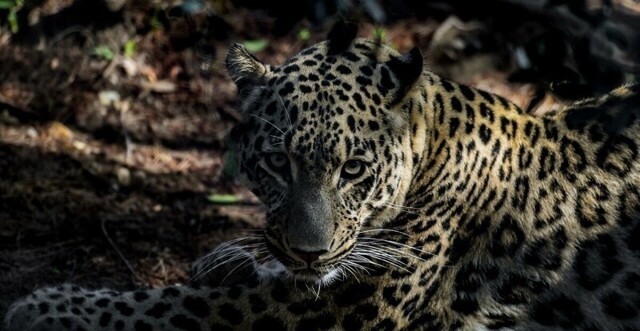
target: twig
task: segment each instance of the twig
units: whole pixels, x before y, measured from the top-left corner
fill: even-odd
[[[53,38],[49,43],[49,47],[53,46],[54,45],[67,37],[72,34],[76,33],[80,33],[85,35],[85,37],[86,37],[88,29],[84,27],[80,26],[72,26],[57,34]]]
[[[130,164],[132,159],[132,152],[133,148],[132,143],[130,136],[128,132],[125,128],[121,121],[122,128],[123,134],[125,138],[125,160],[127,164]]]
[[[73,261],[72,269],[70,270],[66,279],[72,279],[77,269],[77,257],[75,257],[74,256]]]
[[[105,67],[103,71],[101,76],[101,80],[108,79],[108,78],[113,72],[114,71],[121,60],[119,56],[120,55],[115,55]]]
[[[106,219],[101,220],[101,227],[104,235],[111,246],[116,252],[120,258],[124,263],[129,270],[132,276],[132,280],[135,284],[135,280],[141,283],[143,282],[136,272],[129,262],[110,237],[107,232],[106,227]]]
[[[124,103],[120,103],[120,105],[115,110],[119,112],[119,116],[118,117],[122,132],[125,139],[125,160],[127,164],[130,164],[132,157],[133,146],[132,143],[131,138],[124,124],[124,117],[129,108],[128,104]],[[111,109],[115,108],[113,101],[111,104]]]

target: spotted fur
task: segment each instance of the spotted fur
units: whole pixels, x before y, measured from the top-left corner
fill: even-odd
[[[13,305],[7,317],[8,330],[84,329],[289,330],[335,329],[416,330],[636,330],[640,328],[640,164],[638,160],[640,129],[638,85],[627,85],[599,98],[589,99],[541,117],[530,116],[503,98],[440,78],[424,68],[417,49],[403,55],[384,45],[357,38],[351,42],[324,42],[308,48],[278,67],[263,64],[238,45],[232,47],[228,57],[230,75],[238,85],[244,121],[235,129],[241,171],[267,207],[268,224],[262,235],[247,239],[241,254],[253,270],[278,270],[269,276],[235,280],[220,287],[188,286],[130,292],[91,291],[71,286],[39,290]],[[199,265],[198,270],[214,269],[233,245],[224,246]]]

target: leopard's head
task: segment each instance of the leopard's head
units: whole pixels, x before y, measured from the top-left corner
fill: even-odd
[[[240,172],[245,175],[252,189],[267,207],[267,227],[264,234],[270,252],[300,281],[326,281],[371,262],[384,264],[384,256],[376,256],[371,246],[376,244],[370,234],[383,228],[397,209],[396,203],[412,173],[411,130],[406,96],[421,75],[423,63],[422,57],[417,49],[403,55],[388,47],[372,41],[339,36],[301,51],[280,66],[264,65],[239,44],[232,46],[227,57],[227,67],[231,77],[238,86],[243,121],[234,130]]]

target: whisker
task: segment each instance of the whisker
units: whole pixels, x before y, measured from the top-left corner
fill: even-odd
[[[242,270],[247,267],[251,265],[251,260],[252,259],[248,258],[246,260],[242,262],[237,266],[235,267],[230,271],[228,273],[222,280],[220,283],[222,285],[227,278],[235,271],[240,267],[244,265],[245,266],[241,269],[239,270]]]
[[[369,200],[371,196],[375,193],[375,190],[371,190],[367,195],[365,199],[365,201]],[[381,177],[377,176],[376,177],[372,187],[377,187],[380,179],[379,178]],[[362,218],[359,212],[357,215],[358,220]],[[363,212],[364,212],[364,209],[360,211]]]
[[[409,234],[405,232],[393,229],[377,228],[372,228],[374,229],[361,230],[360,233],[382,232],[389,232],[401,235],[407,237],[409,237]],[[368,237],[363,237],[366,238]]]
[[[380,262],[386,262],[394,266],[402,269],[403,267],[400,265],[395,264],[388,261],[382,261],[378,262],[374,261],[379,259],[375,258],[372,258],[371,256],[355,255],[354,256],[355,259],[357,257],[358,262],[373,265],[377,267],[383,268],[387,268],[388,267]],[[403,269],[406,270],[406,268]]]
[[[341,270],[345,270],[351,274],[356,280],[358,282],[360,282],[359,277],[358,279],[357,274],[356,270],[359,269],[363,270],[365,273],[369,274],[369,270],[365,267],[360,266],[352,262],[345,259],[345,261],[344,261],[340,264]],[[344,272],[343,275],[346,279],[346,275]]]
[[[285,132],[279,128],[274,124],[266,119],[263,118],[254,114],[248,114],[251,116],[261,120],[267,123],[277,130],[284,136],[285,134]]]
[[[232,254],[238,250],[243,250],[247,248],[253,249],[258,244],[249,244],[244,246],[234,245],[228,245],[224,247],[220,248],[220,246],[210,253],[206,255],[201,259],[206,259],[214,256],[218,259],[222,258],[231,254]]]
[[[200,279],[212,271],[228,263],[244,259],[248,259],[250,258],[246,256],[242,256],[236,255],[224,261],[217,263],[212,267],[204,269],[193,277],[193,280],[196,281]]]
[[[425,262],[426,260],[416,254],[424,254],[433,256],[437,255],[406,244],[387,239],[374,237],[361,236],[350,255],[341,264],[347,271],[354,267],[360,270],[366,265],[385,268],[391,266],[409,272],[415,268],[413,266],[401,259],[407,258]],[[361,231],[361,234],[370,233],[387,233],[407,236],[407,233],[392,229],[368,229]]]
[[[223,243],[199,260],[204,261],[202,268],[190,279],[193,281],[198,281],[214,270],[226,264],[238,261],[242,261],[237,266],[232,269],[223,280],[227,278],[230,274],[249,261],[251,261],[256,254],[263,254],[267,251],[261,235],[251,235],[249,236],[236,238]]]
[[[383,205],[399,210],[414,214],[419,214],[420,210],[419,208],[415,208],[402,206],[398,205],[394,205],[386,203]]]
[[[417,210],[422,210],[422,208],[411,207],[398,204],[390,203],[384,203],[389,206],[396,207],[404,209]]]
[[[380,262],[384,262],[406,271],[409,271],[408,265],[400,261],[397,257],[379,252],[374,251],[376,250],[367,250],[366,255],[356,254],[356,256],[360,257],[365,261],[378,266],[384,266],[372,260],[379,260]]]
[[[290,127],[294,126],[292,124],[292,122],[289,113],[288,109],[286,107],[282,98],[279,93],[275,93],[279,101],[283,108],[288,121]]]
[[[283,141],[284,139],[284,137],[271,134],[270,137],[275,139]]]
[[[395,256],[400,257],[404,257],[414,259],[423,262],[427,262],[427,260],[421,257],[414,254],[409,253],[399,249],[395,248],[386,247],[385,249],[393,253]],[[367,247],[369,249],[379,249],[379,248],[376,244],[375,246]],[[436,255],[434,254],[430,254],[434,256]]]

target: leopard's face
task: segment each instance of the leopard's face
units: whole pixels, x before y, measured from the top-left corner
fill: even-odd
[[[390,105],[402,84],[383,60],[399,54],[370,42],[358,41],[345,52],[328,56],[328,43],[322,43],[306,50],[277,68],[263,65],[239,47],[232,49],[227,60],[232,77],[239,85],[244,121],[235,129],[240,170],[247,177],[253,190],[267,207],[267,225],[265,236],[269,251],[298,279],[309,281],[329,280],[371,257],[371,234],[383,227],[390,211],[398,209],[394,204],[402,180],[406,178],[411,157],[408,123],[408,116]],[[373,61],[370,55],[375,53],[382,61]]]

